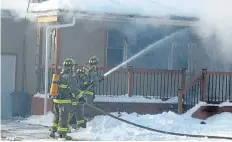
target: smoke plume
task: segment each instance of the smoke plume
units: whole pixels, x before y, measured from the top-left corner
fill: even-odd
[[[100,0],[97,2],[94,0],[49,0],[50,4],[44,7],[37,7],[37,10],[40,9],[44,10],[49,9],[49,6],[53,8],[59,4],[61,8],[65,9],[69,8],[78,10],[96,12],[105,12],[118,13],[122,14],[124,13],[131,14],[152,15],[163,16],[168,15],[191,16],[195,16],[201,20],[197,23],[198,27],[194,29],[203,41],[207,38],[214,37],[216,41],[216,47],[220,52],[222,54],[218,54],[228,63],[232,63],[230,57],[232,53],[232,0],[145,0],[141,1],[135,0]],[[2,0],[2,9],[14,9],[20,15],[24,15],[27,8],[28,0]],[[129,35],[134,35],[133,30],[123,30]],[[151,21],[149,24],[157,26],[155,21]],[[206,48],[212,48],[206,45],[205,45]],[[103,15],[102,18],[106,18]],[[47,1],[43,2],[46,3]]]

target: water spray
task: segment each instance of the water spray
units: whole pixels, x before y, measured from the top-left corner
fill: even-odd
[[[171,34],[172,35],[166,36],[166,37],[155,42],[149,45],[145,48],[133,56],[127,60],[123,62],[117,66],[105,73],[104,76],[105,77],[118,69],[123,66],[134,60],[142,55],[143,55],[149,51],[155,48],[160,44],[161,44],[167,40],[180,34],[185,31],[187,30],[185,29],[178,31]]]

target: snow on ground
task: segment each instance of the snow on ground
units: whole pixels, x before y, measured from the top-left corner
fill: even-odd
[[[155,98],[146,98],[142,96],[135,96],[129,97],[128,95],[122,96],[123,95],[119,96],[108,96],[100,95],[96,95],[96,99],[95,97],[94,102],[128,102],[132,103],[130,102],[137,103],[177,103],[178,101],[178,97],[174,97],[169,99],[166,101],[162,101],[161,99]]]
[[[191,114],[200,107],[203,103],[200,103],[186,113],[182,115],[176,114],[170,111],[155,115],[139,115],[135,113],[128,114],[124,112],[121,117],[126,120],[142,125],[156,129],[174,132],[190,134],[200,134],[218,136],[223,136],[232,137],[232,120],[231,122],[232,114],[230,113],[223,113],[219,115],[216,115],[205,120],[206,124],[204,125],[200,124],[201,120],[192,118]],[[197,140],[212,140],[205,138],[193,138],[174,136],[157,133],[135,127],[104,115],[94,117],[94,119],[87,123],[87,128],[74,131],[70,135],[76,138],[98,140]],[[26,124],[40,124],[46,126],[50,126],[52,119],[50,111],[46,116],[32,116],[20,122]],[[119,115],[116,113],[111,113],[114,115]]]
[[[129,97],[126,93],[126,95],[113,96],[107,95],[96,95],[94,101],[95,102],[116,102],[129,103],[133,103],[131,102],[136,103],[177,103],[178,101],[178,97],[173,97],[165,101],[162,101],[161,99],[153,97],[149,98],[146,98],[141,95],[142,96],[135,96]],[[45,94],[42,94],[38,93],[33,96],[33,97],[44,98],[45,96]]]
[[[204,106],[208,106],[206,105],[217,106],[221,107],[226,106],[232,106],[232,103],[229,102],[229,100],[225,101],[227,102],[223,102],[219,104],[205,104],[207,103],[201,105]]]
[[[7,120],[1,120],[1,140],[15,141],[16,140],[38,140],[47,139],[47,135],[49,132],[50,131],[46,128],[41,126],[33,125],[27,125],[24,123],[20,123],[17,121],[11,120],[5,121]]]
[[[42,116],[33,115],[28,118],[27,118],[21,122],[24,122],[28,124],[32,124],[45,126],[49,126],[52,124],[50,124],[52,121],[53,116],[52,112],[48,112],[47,115],[40,115]]]

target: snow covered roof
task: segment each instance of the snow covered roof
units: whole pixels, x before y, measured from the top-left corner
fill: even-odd
[[[164,19],[172,19],[173,15],[178,16],[196,16],[193,14],[191,14],[191,10],[186,11],[184,14],[182,9],[172,9],[168,8],[167,3],[175,4],[166,0],[145,0],[141,1],[131,0],[78,0],[49,0],[41,3],[35,4],[29,10],[29,14],[34,14],[38,16],[45,15],[55,15],[63,13],[63,14],[72,13],[82,18],[86,16],[87,20],[91,15],[91,18],[99,18],[104,16],[104,19],[118,19],[122,20],[129,19],[162,19],[162,23]],[[182,6],[185,10],[190,9],[185,7],[186,5]],[[190,4],[183,1],[185,4]],[[197,20],[193,18],[190,20]],[[177,21],[174,18],[173,21]],[[188,25],[192,23],[187,23]],[[179,0],[177,1],[181,1],[183,0]],[[172,0],[175,1],[177,0]]]
[[[140,15],[152,16],[156,15],[177,15],[186,16],[195,15],[193,12],[192,8],[190,7],[193,3],[193,1],[187,2],[183,0],[171,0],[173,1],[165,0],[144,0],[142,1],[132,0],[82,0],[49,0],[38,4],[31,9],[29,10],[32,12],[41,12],[55,10],[81,11],[85,11],[97,13],[110,13]]]

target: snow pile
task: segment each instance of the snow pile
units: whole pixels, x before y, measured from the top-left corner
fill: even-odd
[[[166,101],[162,101],[161,99],[153,97],[149,98],[146,98],[142,96],[134,96],[130,97],[127,95],[123,96],[125,95],[117,96],[108,96],[100,95],[96,95],[96,98],[95,96],[94,102],[115,102],[132,103],[177,103],[178,101],[178,97],[174,97],[169,99]]]
[[[146,98],[142,96],[134,96],[130,97],[127,95],[112,96],[106,95],[96,95],[94,101],[95,102],[113,102],[130,103],[178,103],[178,97],[173,97],[165,101],[162,101],[161,99],[153,97],[149,98]],[[45,94],[42,94],[38,93],[33,96],[33,97],[42,98],[44,98]]]
[[[202,103],[200,103],[183,115],[179,115],[172,112],[165,112],[161,114],[153,115],[139,115],[136,113],[126,114],[128,113],[122,113],[120,117],[123,119],[145,126],[156,129],[173,132],[191,134],[198,134],[220,136],[224,136],[231,137],[232,133],[232,123],[231,119],[232,115],[231,113],[223,113],[219,115],[216,115],[205,120],[206,124],[204,125],[200,124],[201,120],[195,119],[191,117],[192,113],[202,105]],[[75,138],[97,140],[150,140],[192,140],[197,138],[178,137],[169,135],[160,134],[142,129],[133,126],[122,122],[112,118],[108,116],[95,116],[94,119],[87,123],[87,129],[73,130],[70,135]],[[47,126],[51,125],[51,112],[47,116],[34,116],[30,117],[26,120],[22,121],[24,123],[35,124],[39,124]],[[212,139],[201,138],[201,140],[210,140]],[[116,113],[110,113],[116,116],[119,115]]]
[[[184,114],[182,115],[189,116],[190,116],[195,112],[201,107],[207,105],[207,103],[205,102],[199,102],[199,103],[194,106],[194,107],[189,110]]]
[[[38,93],[33,96],[34,97],[41,98],[45,98],[45,94]]]

